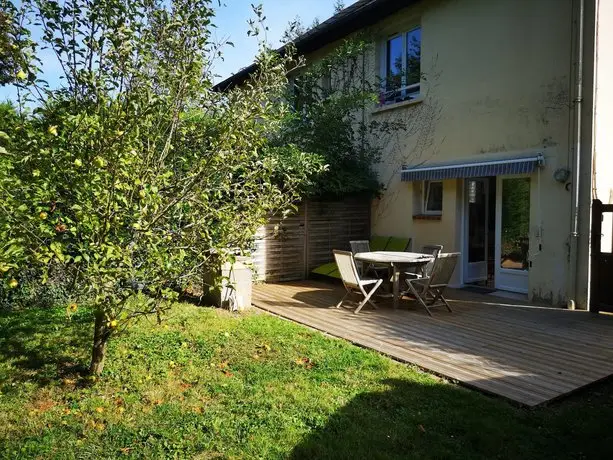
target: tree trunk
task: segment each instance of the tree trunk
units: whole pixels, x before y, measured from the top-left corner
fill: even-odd
[[[95,312],[94,341],[93,340],[92,356],[89,371],[91,375],[97,376],[101,375],[104,367],[104,363],[107,345],[111,331],[107,327],[104,312],[102,310]]]

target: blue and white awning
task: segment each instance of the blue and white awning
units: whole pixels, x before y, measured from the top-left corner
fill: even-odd
[[[531,173],[539,166],[544,165],[544,158],[542,154],[537,155],[467,163],[454,163],[431,165],[426,165],[415,167],[404,167],[401,171],[401,177],[403,181],[438,180],[463,178],[492,176],[516,174],[526,174]]]

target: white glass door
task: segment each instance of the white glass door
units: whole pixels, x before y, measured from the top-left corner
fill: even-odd
[[[488,275],[487,271],[488,249],[488,211],[489,207],[488,199],[489,195],[488,190],[488,178],[475,178],[466,180],[466,188],[465,192],[466,200],[466,231],[465,254],[467,254],[465,260],[464,283],[471,283],[487,280]]]
[[[497,289],[528,294],[529,248],[530,210],[530,178],[520,176],[497,177],[496,204],[496,258],[495,262],[496,270],[495,283]]]

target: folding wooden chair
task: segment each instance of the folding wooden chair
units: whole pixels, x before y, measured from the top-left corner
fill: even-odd
[[[439,255],[443,249],[443,245],[424,245],[421,249],[421,253],[431,255],[435,258],[426,264],[420,267],[418,272],[408,272],[402,273],[406,280],[411,279],[419,278],[429,276]]]
[[[347,251],[334,250],[334,255],[342,280],[347,292],[341,300],[335,307],[340,308],[349,295],[354,294],[360,294],[364,296],[364,300],[358,304],[353,313],[358,313],[367,302],[376,309],[375,303],[370,300],[372,296],[382,284],[383,279],[361,278],[356,266],[352,253]],[[369,286],[373,286],[368,292],[365,288]]]
[[[446,306],[449,312],[453,312],[443,294],[455,269],[460,253],[447,253],[445,254],[439,254],[430,274],[423,277],[406,280],[409,287],[409,291],[426,310],[429,315],[432,316],[430,309],[439,306]]]
[[[390,272],[390,268],[388,265],[374,264],[370,264],[358,261],[359,265],[359,273],[363,276],[368,273],[372,273],[378,278],[382,277],[385,278],[389,278]],[[371,252],[370,243],[368,240],[350,240],[351,251],[353,255],[364,252]]]
[[[364,252],[371,252],[369,240],[350,240],[351,251],[353,255]],[[367,267],[364,262],[357,262],[358,270],[361,276],[366,273]]]
[[[370,252],[370,244],[368,240],[352,240],[351,242],[350,240],[351,251],[354,255],[357,253],[366,252]]]

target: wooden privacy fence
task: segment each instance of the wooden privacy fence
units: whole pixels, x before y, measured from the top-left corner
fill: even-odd
[[[349,249],[349,240],[368,239],[370,232],[370,201],[365,198],[348,198],[341,201],[309,201],[302,203],[295,214],[285,219],[274,217],[258,231],[253,258],[257,279],[271,282],[307,279],[310,271],[318,266],[333,260],[332,249]]]
[[[604,204],[599,200],[594,200],[592,207],[591,264],[591,302],[590,310],[597,312],[602,311],[613,312],[613,204]]]

